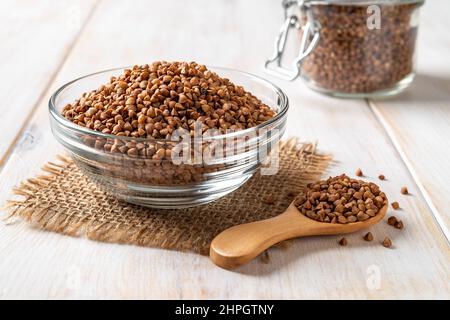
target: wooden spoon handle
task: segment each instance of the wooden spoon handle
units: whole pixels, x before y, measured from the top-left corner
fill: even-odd
[[[292,217],[285,213],[281,215],[270,219],[234,226],[222,232],[212,241],[210,249],[210,258],[215,264],[223,268],[230,269],[234,268],[249,261],[273,245],[284,240],[299,236],[298,232],[298,228],[292,228]]]

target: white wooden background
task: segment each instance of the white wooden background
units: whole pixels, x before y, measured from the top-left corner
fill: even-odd
[[[78,76],[112,67],[151,62],[155,60],[195,60],[202,63],[237,68],[267,77],[285,90],[291,101],[288,132],[305,140],[318,141],[321,150],[333,153],[338,162],[328,174],[351,173],[360,166],[372,181],[382,172],[388,179],[380,184],[391,200],[398,200],[403,210],[394,213],[405,221],[406,228],[399,231],[383,223],[372,229],[377,241],[370,243],[361,240],[362,233],[348,236],[349,246],[339,248],[334,237],[299,239],[287,250],[275,249],[271,251],[271,263],[264,264],[257,260],[233,272],[220,269],[212,264],[207,257],[189,253],[92,242],[33,229],[24,224],[0,225],[0,298],[282,298],[450,298],[449,246],[450,204],[450,44],[448,13],[450,6],[447,0],[428,0],[422,11],[418,48],[418,77],[410,90],[392,99],[376,101],[332,99],[310,91],[301,81],[288,83],[266,76],[261,67],[263,60],[271,54],[272,42],[282,20],[282,12],[279,1],[270,0],[210,1],[206,0],[176,1],[64,0],[60,1],[2,0],[0,4],[0,205],[12,197],[10,189],[24,179],[38,173],[41,166],[62,150],[50,133],[47,111],[47,99],[57,87]],[[378,241],[388,235],[394,242],[394,249],[384,249]],[[410,191],[410,196],[401,196],[399,190],[405,184]]]

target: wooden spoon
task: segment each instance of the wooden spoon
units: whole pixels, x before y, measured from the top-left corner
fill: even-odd
[[[255,222],[234,226],[225,230],[215,237],[211,244],[210,251],[210,259],[217,265],[226,269],[231,269],[248,262],[273,245],[282,241],[293,238],[306,236],[325,235],[342,234],[354,232],[367,228],[379,222],[385,215],[389,204],[384,205],[375,216],[363,222],[357,222],[345,224],[336,224],[320,222],[309,218],[301,214],[292,202],[285,212],[273,218]]]

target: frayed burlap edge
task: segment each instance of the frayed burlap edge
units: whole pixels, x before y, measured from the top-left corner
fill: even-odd
[[[76,167],[71,158],[65,155],[57,155],[57,161],[45,164],[42,169],[44,174],[28,179],[13,189],[13,193],[24,198],[17,200],[9,200],[4,208],[8,212],[4,220],[8,222],[15,218],[19,218],[33,226],[46,230],[76,237],[83,236],[91,240],[104,242],[129,244],[150,247],[157,247],[166,249],[189,250],[204,254],[208,254],[211,236],[201,236],[191,239],[181,239],[182,235],[162,234],[149,231],[149,225],[140,226],[124,223],[116,223],[95,219],[91,216],[70,212],[60,212],[54,211],[51,205],[42,205],[37,194],[45,188],[68,170],[72,170]],[[319,154],[316,148],[316,144],[306,143],[299,143],[296,139],[292,138],[280,143],[280,151],[284,151],[289,157],[302,157],[303,166],[296,174],[296,178],[299,182],[298,188],[294,191],[299,192],[309,182],[320,178],[332,161],[331,155]],[[111,198],[107,201],[112,201],[111,206],[120,206],[124,211],[141,212],[152,209],[145,208],[126,203]],[[292,199],[273,209],[276,215],[283,211],[282,207],[286,207]],[[236,221],[225,227],[256,220],[252,218],[244,221]],[[179,209],[180,213],[196,210],[195,208]],[[289,247],[286,243],[279,246],[283,248]],[[266,219],[271,215],[261,217]],[[254,177],[251,179],[259,179],[259,177]],[[207,204],[202,207],[211,205]]]

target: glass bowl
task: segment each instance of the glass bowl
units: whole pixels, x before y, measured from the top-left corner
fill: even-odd
[[[61,112],[65,105],[79,99],[83,93],[91,91],[108,82],[111,77],[121,74],[125,68],[107,70],[82,77],[65,84],[52,95],[49,102],[50,122],[53,135],[63,145],[82,172],[104,190],[114,196],[127,202],[150,207],[163,208],[175,208],[195,206],[215,200],[235,190],[249,179],[263,163],[268,163],[267,175],[276,171],[277,144],[285,130],[288,106],[288,98],[278,87],[263,79],[245,72],[225,68],[209,67],[209,69],[239,85],[276,111],[275,117],[257,126],[247,129],[223,134],[216,132],[202,132],[201,128],[194,136],[181,134],[172,136],[170,140],[164,139],[135,138],[101,133],[75,124],[62,116]]]

